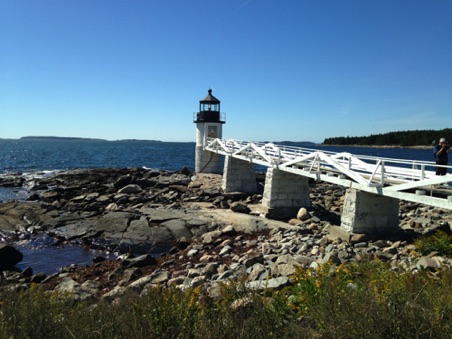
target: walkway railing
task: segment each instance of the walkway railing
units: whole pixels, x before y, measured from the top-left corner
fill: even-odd
[[[355,155],[347,152],[331,152],[314,149],[281,145],[270,143],[215,139],[207,139],[206,150],[244,160],[267,167],[277,168],[281,170],[340,185],[390,197],[452,209],[452,186],[449,186],[449,181],[452,185],[452,173],[445,176],[436,176],[435,169],[437,165],[433,162],[375,157]],[[452,166],[444,166],[451,170]]]

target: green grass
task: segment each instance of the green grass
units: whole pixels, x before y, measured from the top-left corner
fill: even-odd
[[[113,302],[74,302],[70,296],[42,291],[37,285],[22,293],[3,290],[0,294],[0,338],[290,338],[452,338],[452,270],[443,270],[433,274],[427,271],[416,273],[396,273],[378,261],[336,267],[325,265],[315,271],[302,269],[293,277],[294,285],[277,292],[266,291],[261,294],[245,289],[243,282],[225,283],[221,289],[221,298],[214,300],[200,287],[183,291],[176,288],[155,287],[140,295],[131,293]]]

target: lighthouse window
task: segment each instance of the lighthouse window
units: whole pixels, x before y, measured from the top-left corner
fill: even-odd
[[[200,109],[203,111],[219,111],[219,105],[217,104],[210,104],[204,103],[200,105]]]
[[[217,138],[217,126],[209,126],[208,129],[208,137],[211,138]]]

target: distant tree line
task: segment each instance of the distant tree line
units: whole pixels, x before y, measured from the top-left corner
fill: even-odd
[[[425,130],[403,131],[392,132],[367,136],[351,137],[350,136],[344,137],[338,137],[326,138],[323,143],[326,145],[364,145],[393,146],[415,146],[432,145],[433,140],[434,141],[438,142],[441,137],[445,137],[449,142],[452,137],[452,128],[449,128],[441,130]]]

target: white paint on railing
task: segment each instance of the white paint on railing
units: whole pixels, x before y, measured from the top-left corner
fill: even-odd
[[[333,152],[292,146],[278,145],[271,143],[240,141],[232,139],[227,140],[207,138],[205,149],[217,153],[234,157],[268,167],[277,168],[281,170],[344,186],[391,197],[452,209],[452,203],[448,196],[452,194],[452,190],[448,183],[452,181],[452,175],[437,176],[434,170],[436,166],[434,162],[419,161],[355,155],[345,152]],[[417,195],[414,190],[430,190],[430,195]],[[433,190],[433,186],[442,186],[441,190]],[[452,165],[446,167],[452,170]]]

